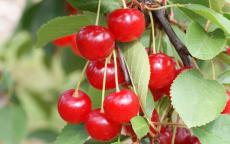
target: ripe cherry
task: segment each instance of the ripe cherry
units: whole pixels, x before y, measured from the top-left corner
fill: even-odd
[[[230,114],[230,91],[227,91],[228,98],[224,111],[223,110],[222,114]]]
[[[66,2],[66,9],[68,13],[72,15],[76,15],[78,12],[79,11],[70,4],[71,3]]]
[[[158,140],[159,144],[171,144],[172,138],[172,130],[169,128],[165,128],[161,129],[161,132],[160,132]]]
[[[93,111],[89,114],[89,115],[85,125],[87,131],[90,136],[94,139],[100,141],[109,141],[113,139],[120,133],[121,129],[121,125],[113,122],[108,119],[104,113],[101,113],[98,109]]]
[[[150,90],[152,94],[154,101],[157,101],[161,99],[164,95],[164,90],[162,89],[154,89],[150,88]]]
[[[81,29],[77,35],[77,43],[79,50],[83,57],[84,57],[89,60],[97,60],[104,59],[108,56],[109,56],[115,46],[115,42],[113,34],[106,28],[99,26],[93,25],[89,25],[91,26],[87,26]]]
[[[121,42],[129,42],[137,39],[141,36],[145,29],[145,20],[144,16],[139,10],[135,9],[131,9],[127,8],[128,9],[118,9],[109,14],[108,19],[108,26],[111,31],[114,35],[116,40],[120,41]]]
[[[105,98],[104,103],[104,107],[105,113],[109,119],[110,118],[113,121],[119,123],[125,123],[130,121],[130,119],[138,114],[139,108],[140,107],[138,98],[136,94],[130,90],[125,89],[118,92],[112,93]]]
[[[184,128],[177,128],[176,132],[175,143],[176,144],[187,144],[185,142],[188,136],[189,138],[191,135],[190,131],[188,129]]]
[[[82,91],[80,90],[78,90],[77,96],[73,96],[75,92],[75,90],[73,89],[71,89],[66,91],[59,97],[58,102],[58,111],[61,117],[67,122],[73,124],[78,124],[85,121],[87,117],[91,110],[91,101],[88,95]]]
[[[61,37],[53,41],[53,44],[58,47],[66,47],[70,45],[71,45],[72,39],[74,36],[75,38],[75,34],[71,34],[73,35],[69,35]]]
[[[197,137],[193,136],[190,136],[186,138],[183,144],[201,144],[201,143]],[[179,144],[179,143],[178,142],[178,144]]]
[[[79,49],[77,45],[76,38],[76,34],[72,36],[71,42],[71,46],[72,52],[78,56],[79,56],[83,57],[82,56],[80,53]]]
[[[227,52],[228,55],[230,55],[230,47],[228,47],[226,52]]]
[[[159,54],[153,54],[149,56],[150,68],[151,74],[149,83],[149,87],[152,89],[160,89],[172,83],[173,80],[175,76],[176,71],[175,67],[175,63],[174,63],[173,59],[166,55],[162,53],[157,53]]]
[[[158,113],[155,108],[152,113],[151,121],[154,122],[159,122],[160,118],[159,120],[159,117]],[[155,129],[154,128],[150,126],[150,131],[154,134],[156,134],[157,133]],[[158,125],[154,125],[155,127],[156,129]]]
[[[105,68],[105,60],[100,60],[102,61],[90,61],[88,66],[87,67],[86,72],[86,76],[90,84],[94,87],[98,89],[102,89],[103,87],[103,83]],[[105,89],[112,89],[116,87],[115,80],[115,68],[114,61],[112,58],[111,61],[107,64],[106,75],[106,82]],[[117,66],[118,82],[119,84],[124,82],[125,78],[124,78],[122,70],[117,58]]]

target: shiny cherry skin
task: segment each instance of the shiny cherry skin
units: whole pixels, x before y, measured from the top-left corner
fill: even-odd
[[[140,11],[136,9],[131,9],[127,8],[125,9],[118,9],[109,14],[108,17],[107,21],[108,25],[109,28],[114,35],[116,40],[120,42],[129,42],[138,39],[143,33],[145,29],[145,20],[144,16]]]
[[[102,61],[90,61],[88,67],[87,65],[86,74],[87,79],[92,86],[98,89],[102,90],[103,86],[103,82],[105,69],[105,60],[100,60]],[[106,75],[106,82],[105,89],[112,89],[116,87],[115,80],[115,67],[113,57],[110,62],[107,64]],[[118,82],[119,84],[124,83],[125,79],[119,62],[117,58],[117,66]]]
[[[85,125],[85,127],[89,135],[94,139],[98,141],[109,141],[117,137],[121,130],[121,125],[117,123],[113,122],[107,118],[105,114],[101,112],[97,108],[97,110],[92,111],[89,115]]]
[[[127,89],[125,89],[118,92],[112,93],[107,96],[104,101],[104,109],[105,113],[109,119],[110,118],[113,121],[119,123],[126,123],[130,121],[130,119],[137,115],[140,107],[138,98],[136,94],[132,91]]]
[[[101,26],[92,25],[88,25],[90,26],[83,27],[79,32],[77,35],[77,43],[79,50],[83,57],[84,57],[89,60],[99,60],[104,59],[111,54],[111,53],[115,46],[115,40],[113,35],[108,29]]]
[[[170,84],[171,84],[174,79],[176,73],[175,64],[172,58],[162,53],[156,53],[158,54],[153,54],[149,56],[150,68],[151,75],[150,76],[149,87],[152,89],[160,89]]]
[[[58,111],[63,120],[71,124],[78,124],[85,121],[87,118],[87,117],[91,110],[91,101],[88,95],[82,91],[80,90],[78,90],[78,94],[77,96],[73,96],[75,92],[75,90],[73,89],[71,89],[66,91],[59,97],[58,102]]]
[[[66,47],[71,45],[72,39],[73,38],[75,34],[71,34],[73,35],[69,35],[61,37],[53,41],[53,44],[58,47]]]
[[[76,38],[76,34],[73,35],[71,41],[72,39],[71,44],[71,49],[74,54],[81,57],[83,56],[81,55],[79,49],[77,45]]]
[[[228,98],[227,101],[225,108],[222,113],[223,114],[230,114],[230,91],[227,91]]]

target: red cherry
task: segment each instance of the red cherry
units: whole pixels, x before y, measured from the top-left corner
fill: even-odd
[[[222,114],[230,114],[230,91],[227,91],[228,98],[227,101],[224,111],[223,110]]]
[[[82,57],[82,55],[80,53],[79,49],[77,45],[76,39],[76,35],[75,33],[72,37],[71,42],[71,46],[72,52],[78,56]]]
[[[150,90],[152,94],[154,101],[157,101],[161,99],[164,95],[164,90],[162,89],[154,89],[150,88]]]
[[[90,113],[86,122],[85,127],[89,135],[94,139],[100,141],[109,141],[113,139],[120,133],[121,129],[121,125],[113,122],[108,119],[107,118],[103,112],[102,114],[99,110],[95,110]]]
[[[190,131],[188,129],[184,128],[177,128],[175,140],[175,144],[187,144],[185,142],[188,136],[189,138],[191,135]]]
[[[115,42],[114,37],[110,31],[106,28],[99,26],[93,25],[83,27],[77,35],[77,43],[79,50],[83,57],[84,57],[89,60],[97,60],[104,59],[108,56],[109,56],[115,46]]]
[[[139,102],[138,98],[136,94],[130,90],[125,89],[118,92],[112,93],[105,98],[104,103],[104,108],[106,116],[115,122],[122,123],[129,122],[131,118],[137,115],[139,110]]]
[[[159,135],[158,142],[159,140],[159,144],[171,144],[172,138],[172,130],[169,128],[163,128],[160,133]]]
[[[128,9],[118,9],[109,14],[108,19],[108,26],[111,31],[114,35],[116,39],[117,40],[121,42],[129,42],[138,39],[143,33],[145,29],[145,20],[144,16],[139,10],[135,9],[131,9],[127,8]]]
[[[193,136],[188,136],[190,137],[187,137],[183,144],[201,144],[201,143],[197,137]],[[178,142],[178,144],[179,144],[179,143]]]
[[[229,56],[230,54],[230,47],[228,47],[226,51]]]
[[[90,61],[88,66],[87,67],[86,72],[86,76],[90,84],[94,87],[98,89],[102,89],[103,87],[103,83],[105,67],[105,60],[100,60],[102,61]],[[105,89],[112,89],[116,87],[115,80],[115,67],[113,57],[110,62],[107,64],[106,75],[106,85]],[[118,83],[120,84],[124,82],[125,80],[120,64],[117,58],[117,65]]]
[[[154,122],[159,122],[160,118],[159,120],[159,116],[155,108],[152,113],[151,121]],[[156,134],[156,132],[154,128],[150,126],[150,131],[155,134]],[[157,125],[153,125],[156,127],[157,127]]]
[[[149,56],[150,68],[151,74],[149,83],[149,87],[152,89],[160,89],[172,83],[173,80],[175,76],[176,71],[175,67],[175,63],[174,63],[173,59],[166,55],[162,53],[157,53],[159,54],[153,54]]]
[[[73,34],[72,35],[68,35],[63,37],[61,37],[53,41],[53,44],[58,47],[66,47],[70,45],[71,45]]]
[[[78,10],[72,6],[72,5],[67,2],[66,3],[66,8],[69,14],[74,15],[76,15],[78,12]]]
[[[78,124],[85,121],[87,117],[91,110],[91,101],[88,95],[82,91],[80,90],[78,90],[78,95],[79,96],[75,97],[73,95],[75,91],[74,89],[71,89],[66,91],[59,97],[58,102],[58,111],[61,117],[67,122],[73,124]]]

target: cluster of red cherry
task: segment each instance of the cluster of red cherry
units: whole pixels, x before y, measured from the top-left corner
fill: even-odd
[[[86,68],[86,76],[89,83],[94,87],[101,90],[105,89],[107,90],[117,88],[119,83],[121,85],[125,83],[125,79],[123,73],[119,60],[113,55],[114,60],[110,60],[106,66],[106,58],[110,57],[115,47],[115,41],[122,42],[130,42],[138,39],[143,33],[145,29],[145,19],[143,14],[137,9],[132,9],[126,8],[124,9],[118,9],[110,13],[107,20],[108,28],[96,25],[90,25],[82,28],[78,33],[67,36],[54,41],[53,43],[58,46],[71,46],[74,53],[89,60],[88,66]],[[101,109],[92,110],[92,103],[89,96],[78,88],[65,91],[59,98],[58,103],[58,110],[61,117],[68,123],[73,124],[85,123],[85,127],[89,135],[94,139],[100,141],[109,141],[116,137],[121,131],[122,124],[128,123],[131,119],[138,114],[140,107],[138,97],[132,90],[128,89],[117,90],[117,91],[106,96],[102,104]],[[149,84],[149,88],[153,94],[154,101],[158,100],[165,94],[170,97],[170,88],[173,81],[177,75],[190,68],[183,68],[177,69],[173,58],[170,57],[163,53],[149,54],[150,69],[151,73]],[[179,128],[176,134],[175,144],[200,144],[199,140],[195,137],[186,129]],[[172,129],[169,127],[163,127],[157,132],[151,126],[150,131],[154,134],[160,134],[158,139],[160,144],[171,144],[172,136]],[[155,109],[152,114],[152,122],[159,122],[159,116]],[[227,108],[223,113],[230,113],[230,99]],[[105,84],[102,84],[105,78]]]
[[[145,30],[145,22],[144,15],[136,9],[118,9],[109,14],[108,19],[108,28],[96,25],[90,25],[82,28],[78,33],[62,38],[64,42],[68,41],[72,44],[72,48],[75,53],[90,61],[86,69],[86,77],[91,85],[96,88],[102,90],[103,87],[104,74],[106,70],[105,81],[105,90],[112,89],[119,86],[115,83],[117,74],[117,83],[120,84],[124,83],[125,79],[118,59],[113,56],[114,60],[110,60],[105,69],[105,59],[111,55],[115,47],[115,41],[124,42],[130,42],[139,38]],[[59,97],[58,104],[58,111],[62,118],[69,123],[74,124],[85,123],[85,127],[88,133],[93,139],[101,141],[108,141],[116,137],[120,133],[122,124],[129,122],[131,118],[137,115],[140,107],[138,97],[132,90],[128,89],[117,90],[117,91],[108,95],[104,100],[102,109],[91,110],[92,105],[89,96],[81,90],[76,90],[72,89],[65,92]],[[53,42],[57,45],[57,40]]]

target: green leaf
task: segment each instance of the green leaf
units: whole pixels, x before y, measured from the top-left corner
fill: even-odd
[[[95,12],[97,11],[98,4],[98,0],[86,0],[88,1],[84,0],[66,0],[70,3],[76,8],[79,10],[83,10]],[[122,7],[122,1],[116,0],[102,0],[101,3],[101,12],[104,13],[112,11],[116,9],[118,9]]]
[[[223,115],[219,117],[219,118],[212,122],[204,126],[195,128],[192,129],[193,133],[198,137],[202,144],[229,144],[230,142],[230,138],[229,140],[230,134],[230,116],[228,115]]]
[[[123,53],[125,58],[126,64],[128,68],[130,75],[131,78],[138,95],[141,103],[143,107],[144,108],[146,104],[146,99],[148,91],[148,85],[150,77],[150,66],[148,56],[144,46],[138,41],[136,41],[134,42],[120,45],[123,47]]]
[[[204,79],[200,73],[196,70],[189,70],[179,75],[173,83],[171,88],[172,102],[173,107],[174,107],[180,116],[181,118],[188,127],[192,127],[201,126],[214,120],[218,117],[224,108],[226,103],[227,98],[225,90],[223,86],[216,81],[212,80],[208,80]]]
[[[225,63],[229,65],[230,65],[230,56],[229,55],[225,53],[222,53],[218,55],[218,58]]]
[[[226,84],[230,85],[230,70],[228,70],[222,73],[218,76],[218,82],[220,82],[222,84]]]
[[[27,122],[25,113],[24,112],[20,107],[13,105],[5,107],[1,109],[0,110],[0,140],[4,142],[4,144],[19,144],[24,137],[26,136],[27,129],[26,122]]]
[[[87,132],[86,132],[83,124],[79,125],[68,125],[64,127],[64,128],[57,138],[55,142],[55,144],[74,144],[78,143],[79,144],[83,144],[85,142],[88,137]]]
[[[95,15],[88,13],[86,14],[74,16],[69,16],[59,17],[51,20],[47,23],[41,26],[37,33],[37,44],[36,42],[37,47],[41,47],[48,43],[49,42],[63,36],[75,33],[79,31],[82,27],[87,25],[94,24],[95,20]]]
[[[152,113],[155,107],[155,103],[154,102],[153,97],[150,91],[148,91],[148,94],[146,100],[146,108],[145,106],[146,113],[145,113],[147,117],[151,119],[152,115]]]
[[[209,0],[209,2],[210,8],[211,8],[217,12],[222,12],[222,9],[224,5],[225,1],[226,0]]]
[[[213,58],[219,54],[221,52],[225,50],[226,39],[224,33],[219,29],[218,29],[211,33],[206,33],[206,31],[198,24],[194,22],[189,25],[186,36],[186,44],[188,48],[189,51],[193,57],[204,60],[209,60]]]
[[[131,119],[131,124],[134,131],[138,138],[140,139],[145,136],[148,132],[149,130],[149,126],[147,122],[144,118],[140,116],[137,116]]]
[[[229,30],[230,25],[230,21],[222,15],[218,13],[211,9],[201,5],[195,4],[188,4],[190,5],[186,5],[184,8],[188,9],[205,18],[211,21],[211,22],[215,24],[224,31],[228,34],[230,34],[230,28]]]

